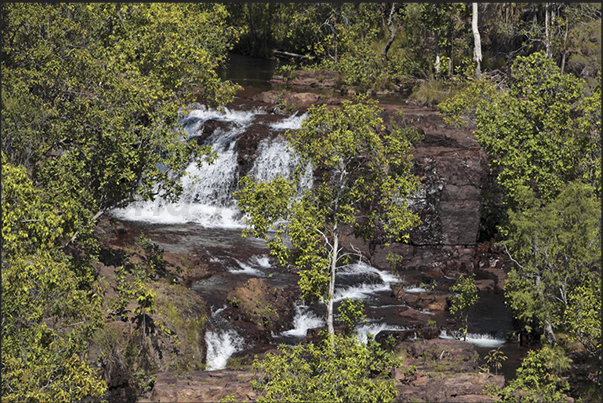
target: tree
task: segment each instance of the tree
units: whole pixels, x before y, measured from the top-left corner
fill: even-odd
[[[7,3],[2,5],[3,34],[2,61],[2,148],[11,163],[24,165],[36,184],[44,187],[57,204],[72,203],[74,208],[64,223],[64,235],[73,242],[76,233],[83,238],[100,215],[111,209],[124,206],[136,198],[152,199],[161,193],[166,198],[177,197],[181,191],[179,181],[194,156],[200,164],[208,150],[186,141],[186,135],[178,123],[179,111],[189,102],[197,99],[212,103],[223,103],[232,98],[237,87],[221,81],[214,70],[224,61],[233,33],[223,24],[226,16],[224,6],[214,4],[207,13],[196,5],[176,4],[36,4]]]
[[[543,331],[547,341],[553,344],[556,339],[553,331],[563,328],[564,315],[571,331],[584,338],[585,345],[591,348],[599,343],[596,331],[588,329],[597,322],[587,323],[597,316],[600,325],[600,293],[594,293],[586,278],[599,283],[601,266],[600,231],[601,205],[590,186],[577,182],[571,184],[553,201],[542,207],[537,200],[525,201],[531,207],[518,212],[510,212],[508,232],[508,238],[504,243],[514,264],[509,274],[505,289],[506,303],[527,331]],[[573,314],[581,307],[590,309],[578,314]],[[590,295],[589,300],[580,300],[575,297]]]
[[[441,65],[441,58],[440,47],[450,47],[450,57],[453,56],[452,48],[454,41],[453,32],[454,34],[454,16],[463,13],[467,5],[460,3],[426,3],[422,5],[421,16],[421,20],[426,27],[435,35],[435,58],[434,67],[436,73],[441,73],[445,71]],[[453,66],[445,66],[451,69]]]
[[[503,190],[508,208],[521,208],[521,194],[527,188],[531,189],[537,198],[545,202],[557,196],[568,183],[574,180],[580,180],[593,186],[600,192],[601,172],[601,119],[600,85],[591,93],[586,92],[583,81],[567,74],[562,74],[554,62],[541,52],[525,57],[518,57],[512,68],[512,82],[508,91],[500,90],[490,83],[479,80],[464,93],[440,104],[439,108],[449,121],[462,124],[466,123],[461,117],[474,121],[476,126],[475,134],[480,144],[489,156],[489,164]]]
[[[398,395],[392,375],[395,368],[401,366],[401,359],[395,357],[394,353],[383,351],[374,339],[369,339],[366,345],[358,341],[355,336],[335,335],[328,335],[317,345],[310,343],[294,346],[280,345],[278,354],[267,353],[263,361],[255,359],[253,364],[254,370],[262,373],[260,379],[251,381],[253,388],[261,394],[258,402],[390,402]]]
[[[564,313],[563,322],[564,328],[567,329],[572,337],[580,342],[591,356],[601,360],[601,281],[595,276],[585,277],[582,282],[568,293],[567,298],[568,302]]]
[[[2,300],[1,308],[2,376],[2,400],[8,402],[75,401],[89,396],[101,397],[108,387],[85,360],[86,339],[95,330],[102,326],[103,318],[99,293],[91,278],[83,276],[63,252],[60,245],[62,217],[58,206],[43,201],[43,192],[33,186],[23,167],[15,167],[8,163],[6,156],[2,153]]]
[[[565,356],[561,347],[544,345],[540,350],[531,350],[523,360],[520,368],[517,369],[516,377],[504,388],[493,394],[500,397],[500,402],[509,403],[529,402],[534,403],[557,402],[567,402],[567,397],[565,394],[569,392],[569,384],[563,377],[564,372],[568,370],[570,366],[571,360]]]
[[[188,141],[178,121],[181,108],[194,99],[218,105],[231,99],[238,87],[220,80],[216,71],[237,34],[225,25],[226,11],[223,5],[3,3],[0,10],[2,21],[2,245],[2,401],[79,401],[89,397],[102,397],[107,386],[85,359],[88,338],[103,324],[102,293],[92,264],[99,254],[92,229],[99,216],[112,208],[123,206],[136,198],[152,199],[160,194],[173,200],[181,192],[179,179],[195,156],[200,164],[210,151]],[[147,311],[153,306],[154,294],[139,295],[138,304]]]
[[[472,3],[472,31],[474,38],[474,60],[476,64],[476,77],[479,79],[481,76],[481,63],[482,59],[481,40],[478,25],[478,3]]]
[[[235,194],[248,226],[243,233],[268,240],[271,253],[277,256],[282,264],[289,263],[300,270],[299,284],[304,297],[322,300],[327,306],[326,321],[329,333],[333,334],[333,301],[336,269],[347,264],[349,255],[343,250],[340,239],[345,227],[351,227],[354,235],[365,240],[371,239],[380,231],[394,240],[408,240],[407,230],[418,223],[418,216],[407,209],[407,199],[418,187],[418,180],[410,174],[411,162],[410,148],[412,139],[416,137],[416,129],[395,127],[391,132],[386,130],[376,101],[360,97],[355,102],[344,100],[341,108],[327,109],[326,105],[313,106],[299,131],[285,133],[291,149],[299,155],[300,163],[293,178],[289,179],[279,176],[268,182],[259,182],[245,176],[241,181],[242,189]],[[306,190],[298,197],[297,188],[301,174],[310,163],[315,172],[314,188]],[[291,246],[284,244],[285,236],[289,239]],[[275,231],[273,236],[267,232],[273,227]]]
[[[466,277],[462,276],[459,277],[454,285],[449,289],[453,293],[452,300],[452,304],[450,308],[450,313],[456,316],[457,322],[460,326],[461,333],[463,334],[463,339],[465,342],[468,330],[468,320],[470,308],[476,304],[479,298],[477,294],[477,288],[474,281],[474,275]]]

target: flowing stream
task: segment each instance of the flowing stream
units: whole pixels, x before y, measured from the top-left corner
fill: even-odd
[[[233,109],[215,109],[202,106],[191,111],[183,121],[190,141],[201,134],[209,123],[215,124],[216,129],[204,139],[204,144],[211,145],[218,156],[213,165],[205,164],[199,168],[193,164],[187,169],[188,177],[183,179],[184,191],[179,203],[170,203],[159,198],[154,202],[136,202],[127,207],[111,212],[116,218],[137,223],[149,237],[167,251],[184,252],[204,248],[212,248],[210,263],[224,268],[228,275],[243,278],[259,277],[278,288],[298,281],[295,275],[275,275],[275,263],[269,256],[264,241],[240,236],[244,223],[232,194],[238,187],[241,168],[238,163],[237,143],[242,133],[257,130],[263,132],[249,175],[260,180],[270,180],[278,174],[289,177],[297,157],[288,151],[286,141],[276,135],[290,129],[299,129],[307,114],[299,114],[274,116],[260,107]],[[366,305],[367,321],[358,328],[358,339],[365,342],[369,333],[375,335],[382,330],[409,330],[398,313],[403,304],[391,296],[391,284],[405,281],[390,272],[378,269],[363,262],[356,262],[342,269],[337,275],[335,298],[335,304],[345,298],[362,299]],[[213,306],[205,338],[207,345],[207,370],[223,369],[230,355],[253,347],[253,341],[245,339],[245,335],[221,316],[222,306]],[[489,295],[491,301],[481,317],[473,319],[472,327],[480,332],[470,334],[468,341],[485,350],[505,345],[504,333],[512,331],[511,320],[502,303],[502,296]],[[305,337],[309,329],[324,326],[324,306],[320,304],[305,306],[300,301],[295,308],[296,313],[289,329],[274,336],[277,342],[296,343]],[[226,277],[217,275],[194,283],[193,289],[205,296],[216,294],[224,295],[230,290]],[[312,186],[312,173],[308,168],[302,184],[308,188]],[[406,293],[427,292],[423,289],[409,284],[405,288]],[[422,310],[421,314],[433,316],[440,323],[445,323],[447,319]],[[441,337],[451,337],[443,333]]]

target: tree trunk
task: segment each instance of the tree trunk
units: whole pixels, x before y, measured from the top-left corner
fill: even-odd
[[[552,326],[549,320],[548,310],[545,305],[546,315],[544,322],[544,330],[543,328],[545,338],[547,342],[552,345],[556,343],[556,339],[553,331]],[[546,305],[546,302],[544,300],[544,295],[541,286],[541,276],[537,274],[536,281],[537,293],[542,303],[542,304]]]
[[[478,79],[481,78],[481,63],[482,59],[481,42],[480,34],[478,28],[478,3],[472,3],[473,10],[472,21],[472,30],[474,38],[474,60],[476,63],[476,76]]]
[[[387,54],[394,40],[397,29],[393,22],[393,16],[396,10],[396,3],[392,3],[392,4],[387,23],[387,26],[390,32],[390,36],[381,53],[381,56],[385,58],[386,62],[388,59]]]
[[[435,53],[436,51],[435,67],[436,73],[439,73],[440,69],[440,58],[439,41],[439,37],[437,33],[435,33]]]
[[[567,49],[567,45],[569,28],[569,19],[567,15],[566,16],[566,27],[564,35],[564,49],[562,57],[561,66],[561,73],[564,74],[564,70],[566,62],[567,53],[568,53]]]
[[[331,257],[330,280],[328,286],[328,298],[326,306],[326,318],[328,333],[333,336],[334,332],[334,325],[333,302],[335,286],[335,278],[336,268],[338,257],[338,227],[336,222],[333,231],[334,236],[333,243],[333,249]]]
[[[544,333],[547,343],[552,345],[556,344],[556,338],[552,329],[552,327],[549,321],[547,320],[546,319],[544,329]]]
[[[550,20],[550,3],[546,3],[545,10],[545,42],[546,58],[551,58],[552,55],[551,48],[550,31],[549,26],[551,21]]]

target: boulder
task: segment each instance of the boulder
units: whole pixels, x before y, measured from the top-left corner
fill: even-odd
[[[439,374],[429,373],[419,373],[415,379],[407,384],[400,383],[396,386],[400,394],[397,400],[399,402],[445,402],[449,403],[456,402],[464,402],[485,403],[493,402],[498,399],[487,395],[487,388],[489,384],[503,387],[505,378],[501,375],[494,375],[487,373],[467,373],[455,374],[443,373]]]
[[[250,382],[255,376],[252,372],[221,370],[217,371],[191,371],[179,377],[175,372],[158,373],[149,401],[154,402],[217,402],[229,396],[240,402],[257,400],[258,395],[252,388]]]
[[[239,314],[237,319],[252,323],[261,329],[272,331],[282,331],[292,319],[294,312],[294,302],[296,298],[295,286],[290,286],[283,289],[270,287],[262,278],[250,278],[246,283],[239,287],[228,293],[227,300],[230,304]]]
[[[479,292],[494,292],[496,288],[496,283],[494,280],[488,279],[484,279],[482,280],[475,280],[475,284]]]
[[[420,342],[407,344],[406,349],[410,362],[420,367],[435,367],[443,370],[457,372],[475,371],[478,367],[478,354],[476,348],[471,344],[463,341],[447,339],[434,338],[429,340],[425,340]]]

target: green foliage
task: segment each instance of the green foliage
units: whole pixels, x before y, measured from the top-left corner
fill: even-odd
[[[555,199],[542,208],[537,201],[528,201],[531,208],[516,213],[510,212],[508,238],[505,243],[515,263],[509,274],[505,289],[506,303],[528,331],[535,329],[540,330],[548,325],[552,331],[563,325],[564,314],[566,324],[574,331],[581,332],[585,330],[582,323],[600,315],[600,293],[596,292],[593,284],[584,280],[588,278],[594,283],[600,282],[601,253],[600,246],[600,229],[601,205],[590,186],[578,182],[570,185]],[[595,332],[584,332],[581,337],[588,335],[595,338],[590,340],[591,348],[599,342]],[[573,315],[578,306],[587,309],[582,314]],[[585,299],[578,299],[577,295],[584,295]],[[593,321],[591,327],[597,324]]]
[[[543,53],[536,53],[529,56],[517,58],[512,68],[512,84],[509,91],[501,92],[485,81],[478,81],[469,88],[467,92],[440,105],[440,111],[459,124],[463,113],[477,125],[475,133],[481,145],[490,157],[489,163],[504,191],[509,207],[521,208],[526,187],[531,189],[537,198],[547,201],[557,196],[570,181],[580,180],[593,186],[600,192],[600,167],[601,163],[600,132],[600,116],[601,112],[600,87],[591,95],[584,94],[584,82],[572,76],[562,74],[552,60],[545,58]]]
[[[97,215],[115,207],[124,206],[135,198],[152,199],[159,194],[175,198],[181,191],[179,180],[193,157],[202,157],[209,152],[194,142],[185,142],[186,135],[178,124],[179,110],[189,102],[197,98],[220,104],[232,98],[236,87],[220,81],[215,71],[228,49],[229,29],[224,25],[225,9],[220,5],[213,5],[210,12],[202,12],[196,5],[164,4],[35,4],[12,3],[2,6],[3,31],[7,39],[2,46],[2,149],[13,164],[24,164],[36,185],[41,185],[58,206],[69,206],[63,217],[63,236],[77,234],[83,240],[89,235]]]
[[[293,346],[280,345],[278,354],[267,354],[263,361],[254,360],[254,370],[262,373],[259,379],[252,381],[253,388],[261,395],[257,402],[302,402],[317,401],[340,402],[390,402],[396,397],[397,393],[392,375],[394,369],[402,364],[392,353],[383,352],[375,341],[370,339],[367,345],[358,342],[354,336],[336,335],[327,335],[319,344],[310,343]]]
[[[144,236],[144,233],[141,232],[139,240],[139,244],[143,249],[145,253],[144,264],[147,270],[147,274],[150,279],[154,278],[158,272],[165,273],[165,261],[163,256],[164,250],[156,243],[151,241]]]
[[[584,276],[582,282],[569,292],[567,298],[567,305],[563,317],[563,325],[569,332],[571,336],[581,342],[590,355],[600,359],[601,353],[601,281],[594,276]]]
[[[242,189],[235,193],[239,208],[245,215],[248,226],[242,234],[266,239],[273,255],[277,256],[282,264],[291,264],[300,270],[299,286],[305,298],[322,300],[327,303],[327,324],[331,333],[333,329],[332,299],[334,292],[335,271],[347,262],[347,255],[340,250],[340,232],[343,225],[351,225],[355,236],[370,241],[379,237],[402,242],[408,238],[407,230],[418,223],[418,217],[408,209],[405,199],[418,188],[418,180],[411,173],[410,139],[416,139],[416,129],[395,127],[391,132],[386,131],[375,100],[360,98],[353,102],[344,100],[341,108],[328,110],[324,104],[309,108],[309,116],[303,123],[300,131],[285,133],[290,147],[301,159],[291,180],[279,176],[268,182],[259,182],[246,177],[241,180]],[[299,196],[297,182],[310,164],[316,171],[314,186]],[[290,241],[291,248],[283,242],[286,235]],[[274,236],[269,237],[267,232],[274,227]]]
[[[397,269],[401,268],[402,263],[404,259],[403,256],[395,254],[390,251],[389,251],[386,257],[386,260],[391,267],[395,269]]]
[[[485,358],[485,362],[487,366],[494,369],[496,375],[498,375],[498,371],[502,366],[502,362],[509,358],[501,351],[499,346],[499,348],[490,350]]]
[[[460,276],[454,285],[450,287],[450,291],[455,294],[451,295],[452,303],[450,309],[450,313],[456,316],[457,322],[460,326],[460,330],[465,341],[468,330],[468,319],[470,308],[476,304],[479,298],[477,294],[477,288],[474,281],[474,275],[470,276]]]
[[[559,347],[544,346],[539,350],[533,350],[529,351],[527,357],[523,360],[520,368],[518,368],[516,376],[505,388],[494,393],[500,397],[500,402],[509,403],[529,402],[529,403],[562,402],[567,402],[566,395],[569,391],[569,384],[562,375],[569,369],[571,360],[565,356],[563,350]]]
[[[62,220],[60,208],[45,200],[45,193],[33,186],[23,167],[11,165],[2,152],[2,301],[1,308],[2,324],[1,328],[2,356],[2,389],[3,401],[68,401],[81,399],[87,396],[101,397],[107,386],[86,362],[84,355],[87,337],[102,324],[103,318],[100,308],[102,291],[99,284],[93,282],[90,275],[92,267],[78,267],[63,251],[58,240],[62,233]]]
[[[353,333],[356,325],[359,323],[366,321],[366,317],[364,313],[364,305],[362,300],[354,300],[347,298],[342,300],[338,308],[339,315],[339,319],[346,327],[347,333]]]

